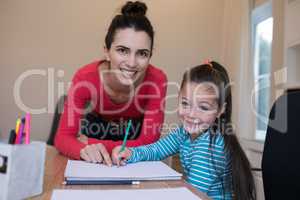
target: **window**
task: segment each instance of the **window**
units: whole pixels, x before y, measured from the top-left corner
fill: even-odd
[[[266,131],[270,106],[270,100],[271,92],[270,87],[271,83],[270,76],[271,69],[272,51],[273,24],[272,9],[271,2],[268,2],[254,9],[252,13],[252,42],[253,56],[254,78],[254,88],[253,92],[254,108],[256,114],[255,127],[256,125],[255,140],[264,140],[265,138]]]

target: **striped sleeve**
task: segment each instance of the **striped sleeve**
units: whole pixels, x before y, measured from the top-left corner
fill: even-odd
[[[202,191],[206,193],[211,192],[211,187],[220,181],[220,176],[224,173],[226,166],[226,160],[224,150],[224,142],[223,137],[219,135],[214,142],[210,145],[209,139],[209,135],[208,135],[202,139],[195,148],[195,151],[193,155],[192,160],[191,167],[187,175],[187,181],[192,185]],[[220,192],[216,190],[217,194]],[[209,194],[212,195],[214,194]]]
[[[153,161],[162,160],[172,155],[176,154],[179,150],[180,144],[181,143],[180,130],[176,129],[170,133],[166,136],[162,138],[158,141],[152,144],[147,145],[138,147],[130,148],[131,152],[132,150],[132,155],[127,162],[128,163],[132,163],[140,161]]]

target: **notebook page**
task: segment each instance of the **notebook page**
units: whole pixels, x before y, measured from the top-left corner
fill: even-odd
[[[182,175],[174,170],[164,163],[160,161],[151,161],[128,164],[125,166],[114,166],[110,167],[103,164],[98,164],[90,163],[82,161],[68,160],[67,166],[65,172],[65,177],[71,180],[132,180],[176,180],[181,179]]]

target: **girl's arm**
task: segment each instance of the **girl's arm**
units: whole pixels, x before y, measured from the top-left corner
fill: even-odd
[[[172,132],[155,143],[143,146],[133,148],[129,148],[131,151],[131,156],[128,160],[127,163],[132,163],[140,161],[151,161],[162,160],[168,157],[177,153],[180,147],[181,142],[180,135],[180,130],[177,128]]]

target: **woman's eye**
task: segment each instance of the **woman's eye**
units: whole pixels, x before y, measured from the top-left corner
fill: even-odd
[[[142,52],[138,52],[138,55],[143,58],[148,58],[149,57],[149,53],[145,51],[140,51]]]
[[[116,50],[118,51],[117,52],[121,53],[120,54],[124,55],[128,53],[128,49],[120,48]]]

